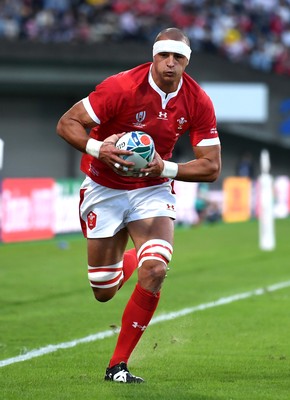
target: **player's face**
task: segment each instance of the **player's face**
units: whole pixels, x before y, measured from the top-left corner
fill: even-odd
[[[188,63],[187,58],[183,55],[176,53],[162,52],[155,55],[153,60],[152,73],[153,78],[158,87],[165,92],[170,92],[176,90],[181,77]]]

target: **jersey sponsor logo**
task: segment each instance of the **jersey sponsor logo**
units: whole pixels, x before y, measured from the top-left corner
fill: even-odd
[[[87,224],[90,230],[94,229],[96,227],[97,217],[95,213],[91,211],[90,211],[88,215],[87,216]]]
[[[135,122],[132,124],[136,127],[140,127],[138,128],[146,126],[143,122],[145,120],[146,116],[146,111],[141,111],[137,113],[136,112],[135,118],[136,116],[136,122]]]
[[[165,112],[160,111],[158,115],[157,119],[166,120],[168,120],[167,115],[167,113]]]
[[[187,121],[184,117],[179,117],[181,118],[177,119],[178,124],[178,128],[176,128],[180,130],[182,129],[184,124],[188,122]]]

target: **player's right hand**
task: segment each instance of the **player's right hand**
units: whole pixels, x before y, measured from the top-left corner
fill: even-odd
[[[116,147],[116,143],[120,137],[124,135],[125,132],[118,134],[114,134],[110,136],[104,140],[102,145],[100,148],[99,159],[111,168],[119,175],[126,176],[128,171],[133,168],[134,164],[133,162],[127,161],[119,156],[126,155],[131,155],[132,151],[125,150],[121,150]]]

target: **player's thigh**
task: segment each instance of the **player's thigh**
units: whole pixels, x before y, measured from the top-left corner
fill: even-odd
[[[87,241],[88,265],[97,267],[111,265],[121,261],[128,241],[128,233],[124,227],[113,236],[105,238],[88,238]]]
[[[168,217],[161,216],[157,217],[143,219],[130,222],[127,226],[128,231],[134,243],[137,252],[143,244],[149,240],[156,239],[165,241],[173,245],[174,229],[174,221]]]

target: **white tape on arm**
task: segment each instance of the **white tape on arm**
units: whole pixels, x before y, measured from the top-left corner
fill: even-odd
[[[163,177],[171,178],[175,178],[178,172],[178,164],[173,162],[163,160],[164,163],[164,167],[162,172],[160,176]]]
[[[96,140],[92,138],[90,138],[87,143],[86,148],[86,152],[91,155],[95,157],[95,158],[99,158],[100,148],[104,142]]]

